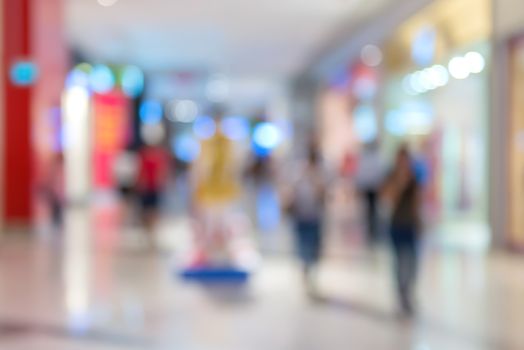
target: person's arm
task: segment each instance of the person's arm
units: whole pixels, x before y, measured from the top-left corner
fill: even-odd
[[[387,176],[386,176],[384,180],[378,190],[380,200],[385,203],[389,204],[393,203],[395,194],[394,187],[394,182],[393,175],[391,174]]]
[[[414,202],[416,213],[416,218],[417,222],[416,222],[418,234],[422,234],[424,230],[424,225],[423,194],[423,190],[420,184],[416,184],[415,197],[415,204]]]

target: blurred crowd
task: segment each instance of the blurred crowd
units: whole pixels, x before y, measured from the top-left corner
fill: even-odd
[[[371,249],[380,244],[389,244],[392,253],[399,306],[404,315],[411,315],[414,310],[414,287],[417,273],[419,240],[422,232],[422,206],[423,167],[420,157],[415,158],[406,145],[400,145],[393,160],[387,161],[383,156],[379,142],[374,142],[364,145],[358,154],[350,154],[335,168],[322,159],[321,149],[314,136],[310,138],[301,155],[285,159],[274,157],[271,152],[250,152],[247,162],[240,163],[235,155],[235,145],[218,127],[215,134],[201,142],[199,157],[191,164],[182,164],[171,155],[160,138],[149,140],[139,147],[129,146],[117,155],[113,163],[113,175],[120,204],[123,225],[142,225],[148,242],[154,248],[155,229],[161,216],[162,203],[167,195],[166,187],[176,178],[184,180],[183,187],[189,190],[190,195],[186,202],[187,214],[191,219],[195,245],[188,266],[240,266],[237,262],[245,262],[256,249],[249,241],[247,232],[274,230],[285,217],[291,222],[297,256],[303,267],[304,286],[310,295],[316,295],[317,267],[322,257],[327,217],[327,208],[334,195],[333,188],[350,195],[360,205],[348,208],[342,216],[361,216],[361,225],[364,229],[367,246]],[[61,226],[64,205],[62,157],[56,156],[42,191],[50,209],[52,219],[56,226]],[[215,115],[218,126],[222,115]]]

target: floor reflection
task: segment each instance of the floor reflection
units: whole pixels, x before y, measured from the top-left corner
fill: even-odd
[[[524,321],[524,277],[524,260],[504,254],[490,254],[474,249],[470,252],[429,244],[424,251],[418,294],[418,316],[411,321],[397,318],[391,281],[390,258],[386,248],[370,254],[353,240],[345,240],[335,235],[328,240],[337,249],[330,249],[319,270],[318,287],[320,298],[310,298],[303,288],[299,267],[292,253],[290,231],[272,233],[282,246],[280,253],[265,254],[262,264],[248,284],[241,287],[230,285],[203,286],[180,279],[173,263],[191,240],[187,217],[163,217],[157,232],[160,250],[151,250],[139,240],[143,234],[139,227],[123,226],[118,222],[118,213],[110,208],[91,210],[72,208],[67,211],[63,233],[55,232],[52,240],[10,235],[3,242],[0,252],[0,348],[13,349],[46,349],[174,349],[297,349],[399,349],[428,350],[524,349],[524,336],[519,327]]]

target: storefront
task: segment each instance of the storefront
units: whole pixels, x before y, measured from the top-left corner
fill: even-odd
[[[524,203],[524,100],[521,96],[524,96],[524,37],[519,37],[512,42],[510,46],[510,96],[508,100],[509,106],[508,140],[507,142],[509,167],[508,176],[509,213],[508,218],[509,224],[508,240],[511,246],[520,249],[524,247],[524,217],[523,213]]]
[[[91,65],[87,63],[80,63],[70,71],[65,82],[65,89],[63,93],[60,125],[54,128],[54,133],[60,144],[58,151],[64,153],[65,179],[66,196],[71,202],[87,203],[94,191],[104,192],[112,189],[115,185],[113,169],[113,163],[120,152],[134,143],[136,137],[133,132],[133,127],[136,112],[132,109],[133,101],[141,95],[144,85],[143,73],[135,66],[120,66],[110,67],[103,65]]]
[[[427,188],[425,204],[428,222],[434,223],[434,229],[441,233],[445,243],[488,247],[490,238],[488,226],[489,180],[488,172],[489,148],[489,84],[491,16],[489,0],[446,0],[434,3],[404,23],[385,44],[384,85],[383,101],[384,105],[384,143],[388,152],[394,152],[400,143],[408,142],[423,161],[426,169],[424,178]]]
[[[380,63],[376,59],[369,61],[359,59],[351,63],[332,79],[326,82],[319,95],[317,102],[318,130],[323,157],[329,165],[348,175],[355,169],[357,156],[364,144],[372,143],[379,138],[380,128],[377,110],[377,100],[380,74],[376,67]],[[374,50],[379,48],[370,45]]]

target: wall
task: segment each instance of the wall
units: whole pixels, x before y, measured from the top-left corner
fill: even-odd
[[[4,151],[3,142],[0,142],[0,232],[1,234],[4,223],[3,217],[2,213],[4,212],[4,203],[5,195],[4,190],[2,185],[4,182],[3,173],[4,175]],[[4,135],[3,127],[5,118],[4,111],[4,86],[0,83],[0,135]],[[0,67],[4,67],[3,59],[4,55],[3,44],[3,26],[0,26]],[[7,0],[0,0],[0,18],[3,22],[3,10],[4,6],[3,1]],[[5,81],[4,80],[4,74],[3,69],[0,69],[0,82]]]
[[[495,27],[495,38],[502,40],[509,38],[518,33],[524,33],[524,24],[523,20],[524,16],[524,5],[522,0],[493,0],[494,19]]]
[[[491,91],[492,115],[490,129],[491,169],[490,173],[491,183],[491,215],[492,229],[494,233],[494,243],[499,246],[508,245],[509,225],[509,194],[512,189],[508,187],[508,172],[510,164],[508,158],[508,140],[510,104],[509,98],[510,94],[509,88],[511,81],[509,47],[511,39],[520,34],[524,34],[524,7],[521,0],[493,0],[493,60],[491,82]]]
[[[8,74],[13,63],[20,59],[30,59],[32,54],[31,35],[31,10],[32,0],[19,0],[17,1],[3,1],[3,8],[4,14],[2,23],[3,45],[3,63],[2,67],[4,74],[2,81],[4,92],[4,99],[3,110],[4,114],[3,133],[0,141],[4,143],[3,174],[3,192],[4,202],[2,214],[7,225],[27,227],[30,223],[31,217],[31,192],[32,172],[30,120],[31,112],[31,99],[32,87],[14,85]]]

